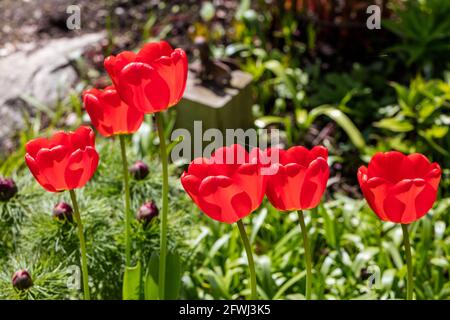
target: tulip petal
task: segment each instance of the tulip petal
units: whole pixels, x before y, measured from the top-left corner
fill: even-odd
[[[169,88],[170,92],[170,99],[169,105],[172,106],[178,103],[178,101],[182,98],[186,85],[188,68],[188,64],[187,57],[184,51],[180,49],[177,49],[169,56],[162,57],[150,64],[153,65],[152,66],[164,80],[167,84]]]
[[[252,203],[251,199],[248,194],[244,191],[233,196],[231,200],[231,204],[234,210],[234,213],[240,218],[244,217],[250,213],[252,212]]]
[[[122,52],[116,56],[111,56],[107,57],[104,61],[104,66],[107,72],[111,78],[114,84],[117,85],[117,76],[124,67],[128,64],[135,61],[136,57],[135,53],[131,51],[124,51]]]
[[[136,62],[142,62],[150,65],[156,60],[162,57],[170,57],[173,51],[172,47],[165,41],[161,41],[159,42],[152,42],[145,44],[142,48],[138,53],[136,57]]]
[[[56,192],[57,190],[50,184],[45,176],[40,172],[39,167],[34,159],[28,154],[26,154],[25,157],[26,163],[31,172],[34,177],[43,188],[50,192]]]
[[[320,200],[326,188],[327,183],[329,175],[329,168],[327,162],[322,158],[317,158],[316,160],[312,161],[308,168],[304,177],[304,182],[301,189],[300,197],[301,209],[308,209],[316,207],[320,202]]]
[[[49,148],[50,144],[50,142],[45,138],[37,138],[27,142],[25,146],[26,151],[31,157],[35,158],[39,150],[43,148]]]
[[[181,178],[181,182],[185,190],[190,194],[194,196],[198,196],[199,188],[201,183],[201,179],[193,175],[184,172]]]
[[[191,175],[193,175],[201,179],[209,175],[210,168],[209,163],[210,163],[209,159],[201,157],[202,158],[197,158],[192,161],[189,166],[187,172]]]
[[[169,107],[170,97],[170,91],[168,85],[155,69],[147,64],[134,62],[127,65],[118,75],[118,83],[116,87],[121,98],[129,105],[133,106],[144,113],[153,113],[167,109]]]
[[[385,221],[389,221],[388,215],[385,211],[384,203],[388,190],[391,185],[388,181],[383,178],[373,177],[375,178],[371,178],[362,184],[361,187],[365,198],[370,207],[381,219]]]
[[[93,147],[88,146],[83,150],[79,149],[72,153],[69,157],[65,170],[64,175],[67,185],[69,189],[81,188],[90,180],[98,166],[99,158],[98,154]]]
[[[102,91],[95,89],[88,90],[84,92],[83,97],[84,104],[93,124],[103,136],[108,137],[114,134],[131,134],[137,131],[142,123],[144,116],[145,115],[135,108],[129,106],[123,102],[114,87],[111,86]]]
[[[204,178],[199,187],[199,195],[204,197],[214,193],[217,192],[218,188],[225,188],[231,185],[233,182],[229,177],[225,176],[219,176],[211,176]]]

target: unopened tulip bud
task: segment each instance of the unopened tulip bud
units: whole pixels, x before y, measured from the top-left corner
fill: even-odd
[[[8,178],[0,177],[0,201],[7,201],[17,194],[18,190],[18,189],[13,179]]]
[[[71,206],[68,203],[64,202],[58,202],[53,209],[53,217],[61,221],[66,221],[73,222],[73,210]]]
[[[26,269],[22,269],[15,272],[12,278],[12,283],[13,287],[19,290],[25,290],[29,288],[33,285],[33,282],[30,274]]]
[[[141,206],[137,213],[137,217],[138,221],[143,222],[145,225],[151,222],[159,213],[159,211],[154,201],[151,201],[146,203]]]
[[[141,180],[145,178],[149,173],[149,169],[147,165],[147,164],[142,161],[138,160],[129,168],[129,170],[134,179],[139,180]]]

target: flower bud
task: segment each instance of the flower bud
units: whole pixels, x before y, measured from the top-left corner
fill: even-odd
[[[159,213],[159,211],[154,201],[153,200],[151,201],[146,203],[141,206],[137,213],[137,217],[138,221],[143,222],[145,226],[146,225],[152,221],[154,217],[156,217]]]
[[[18,189],[13,179],[8,178],[0,177],[0,201],[7,201],[15,195],[17,194],[18,190]]]
[[[147,165],[147,164],[140,160],[137,160],[129,169],[129,171],[135,180],[141,180],[145,178],[149,173],[149,169]]]
[[[12,283],[13,287],[19,290],[25,290],[29,288],[33,285],[33,282],[30,274],[27,269],[22,269],[15,272],[12,278]]]
[[[73,210],[71,206],[67,203],[62,201],[58,203],[57,203],[53,209],[53,217],[58,220],[62,221],[66,221],[73,222]]]

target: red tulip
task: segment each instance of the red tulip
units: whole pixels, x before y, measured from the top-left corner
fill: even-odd
[[[139,128],[143,121],[144,114],[133,107],[129,106],[121,100],[113,85],[102,90],[94,89],[86,90],[83,94],[83,98],[84,104],[93,124],[102,135],[106,137],[117,134],[130,134],[136,132]]]
[[[250,156],[243,147],[239,145],[233,145],[230,147],[219,148],[210,158],[199,158],[194,160],[189,166],[187,172],[182,173],[181,182],[184,188],[193,200],[206,215],[220,222],[233,223],[248,215],[256,209],[261,203],[264,196],[266,181],[266,177],[260,174],[261,166],[256,161],[255,152],[252,152]]]
[[[167,42],[162,41],[160,42],[148,43],[136,54],[129,51],[125,51],[116,56],[110,56],[105,59],[104,65],[114,83],[117,90],[122,99],[129,105],[135,107],[142,112],[147,113],[155,113],[166,109],[178,103],[182,96],[186,85],[188,65],[187,57],[184,51],[178,48],[173,50]]]
[[[37,138],[30,141],[26,144],[26,152],[25,159],[28,166],[33,175],[36,179],[47,191],[56,192],[83,187],[92,176],[97,168],[99,157],[95,149],[95,135],[92,129],[88,127],[82,126],[75,131],[67,133],[61,131],[54,134],[50,139],[42,138]]]
[[[365,166],[361,166],[358,171],[358,177],[359,183],[365,198],[372,209],[382,220],[405,224],[411,223],[425,215],[431,208],[437,197],[437,191],[441,174],[441,167],[436,163],[431,163],[424,155],[416,153],[408,156],[396,151],[392,151],[384,153],[378,153],[373,156],[367,168]]]
[[[268,176],[268,181],[266,193],[269,200],[275,208],[282,211],[301,210],[313,208],[319,204],[326,187],[329,174],[329,168],[327,163],[328,153],[327,149],[321,146],[317,146],[310,150],[300,146],[295,146],[286,151],[281,149],[276,148],[266,149],[265,154],[270,156],[273,152],[279,152],[279,161],[271,166],[276,173]]]

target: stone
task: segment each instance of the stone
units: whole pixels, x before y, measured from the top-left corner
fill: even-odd
[[[105,36],[103,32],[87,34],[72,38],[61,38],[30,45],[28,49],[16,52],[0,59],[0,152],[4,154],[11,145],[11,140],[24,125],[24,111],[34,116],[36,113],[36,105],[41,105],[50,109],[54,108],[59,97],[64,97],[78,81],[78,76],[72,62],[77,58],[90,46],[100,42]],[[38,103],[32,105],[27,97]]]
[[[194,121],[202,121],[202,131],[212,128],[217,128],[224,134],[226,129],[236,129],[241,128],[245,130],[253,127],[252,107],[253,103],[250,85],[252,81],[252,76],[245,72],[238,70],[232,70],[231,75],[230,87],[220,87],[203,83],[196,75],[195,71],[196,63],[193,63],[189,69],[186,89],[183,98],[176,107],[177,111],[175,129],[182,128],[187,129],[194,138]]]

